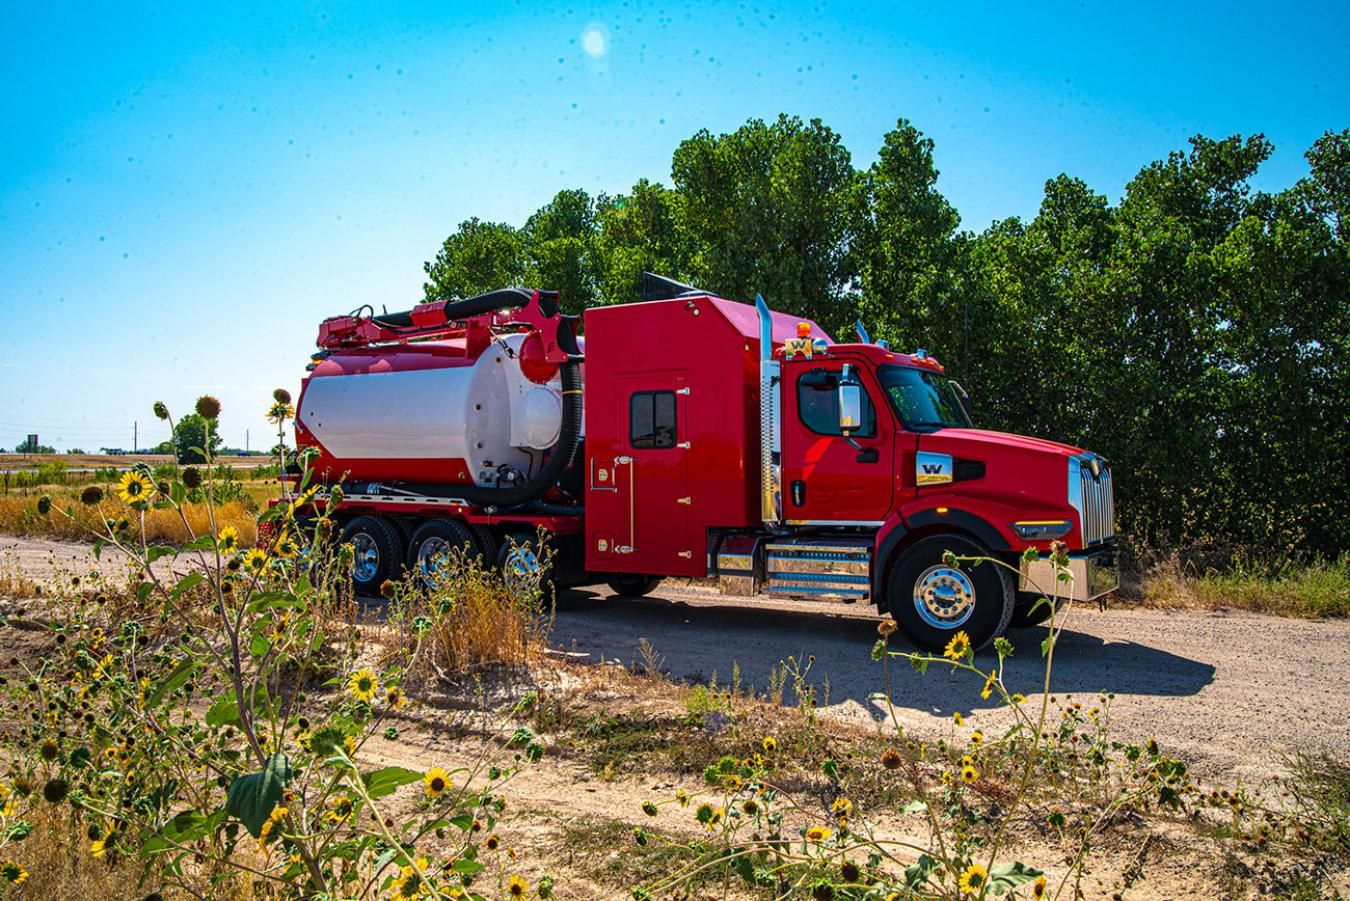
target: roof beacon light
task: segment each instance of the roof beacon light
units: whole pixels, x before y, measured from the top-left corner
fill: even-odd
[[[811,337],[811,327],[810,323],[802,321],[797,323],[796,330],[797,336],[784,342],[784,357],[789,358],[800,355],[809,359],[813,356],[813,343]]]

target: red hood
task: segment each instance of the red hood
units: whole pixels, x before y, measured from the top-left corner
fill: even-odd
[[[1054,453],[1067,457],[1083,453],[1081,449],[1057,442],[1010,433],[979,429],[945,428],[934,434],[944,438],[971,442],[973,444],[988,444],[1033,451]]]

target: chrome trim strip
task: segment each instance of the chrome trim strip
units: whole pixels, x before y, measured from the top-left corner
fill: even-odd
[[[877,521],[865,520],[787,520],[786,524],[794,526],[820,526],[843,527],[865,527],[878,528],[884,525],[884,520]]]
[[[344,496],[344,500],[348,502],[363,502],[398,503],[422,505],[458,506],[467,507],[471,506],[466,500],[459,498],[448,498],[414,495],[383,495],[361,494],[349,494]]]

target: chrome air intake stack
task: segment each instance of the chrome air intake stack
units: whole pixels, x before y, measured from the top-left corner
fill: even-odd
[[[781,439],[779,405],[780,364],[773,359],[772,315],[761,295],[755,295],[760,335],[760,369],[759,380],[760,402],[760,446],[761,518],[764,524],[772,529],[779,525],[781,518],[781,485],[780,462]]]

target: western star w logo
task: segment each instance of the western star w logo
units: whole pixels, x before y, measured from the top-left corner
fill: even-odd
[[[925,463],[921,465],[922,472],[926,474],[940,474],[943,472],[944,464],[938,463]]]

